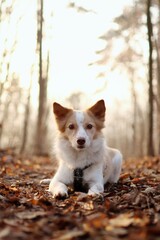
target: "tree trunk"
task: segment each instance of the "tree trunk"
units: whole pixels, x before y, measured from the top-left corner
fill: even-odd
[[[31,79],[29,88],[28,92],[28,96],[26,105],[25,110],[24,122],[23,133],[22,143],[20,151],[21,155],[25,150],[26,145],[28,136],[28,127],[30,112],[30,105],[31,91],[32,85],[32,81]]]
[[[41,155],[45,153],[46,153],[45,148],[46,127],[46,116],[47,96],[47,81],[48,79],[46,75],[46,73],[44,77],[43,72],[43,27],[43,0],[38,0],[38,4],[39,2],[40,4],[37,15],[37,22],[38,26],[37,35],[37,44],[39,55],[39,98],[38,117],[37,124],[36,143],[36,154]]]
[[[159,44],[160,38],[160,26],[158,27],[159,29],[159,33],[158,40],[155,40],[155,49],[157,53],[156,66],[157,64],[157,94],[156,98],[157,110],[157,120],[158,134],[157,134],[159,139],[158,140],[158,152],[160,155],[160,42]],[[160,20],[159,23],[160,25]]]
[[[153,111],[154,113],[153,102],[154,98],[153,93],[153,55],[152,57],[153,51],[153,28],[151,20],[151,14],[150,10],[151,4],[151,0],[147,0],[147,22],[148,34],[149,52],[149,77],[148,81],[149,87],[149,130],[148,135],[149,133],[148,142],[148,155],[154,156],[154,152],[153,135]]]
[[[137,98],[135,88],[134,77],[134,73],[132,70],[132,74],[133,78],[131,78],[131,91],[132,95],[133,107],[133,120],[132,124],[133,134],[133,138],[132,153],[134,155],[136,155],[135,151],[136,152],[137,136]]]
[[[158,93],[158,125],[159,129],[158,132],[159,138],[158,153],[160,156],[160,0],[158,2],[159,15],[158,24],[158,36],[157,40],[158,39],[156,43],[158,44],[156,44],[157,52],[157,77]]]
[[[11,101],[11,94],[8,93],[7,96],[6,100],[4,104],[5,106],[4,108],[2,120],[1,119],[0,126],[1,126],[0,129],[0,147],[2,143],[2,141],[4,124],[7,118],[9,110],[9,106]],[[0,91],[0,109],[1,107],[1,99],[3,92],[5,83],[7,83],[9,78],[10,67],[10,63],[7,63],[7,72],[6,74],[4,83],[2,83]]]

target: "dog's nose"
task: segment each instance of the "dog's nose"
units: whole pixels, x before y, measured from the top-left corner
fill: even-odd
[[[78,145],[83,146],[85,143],[85,139],[83,138],[79,138],[77,141]]]

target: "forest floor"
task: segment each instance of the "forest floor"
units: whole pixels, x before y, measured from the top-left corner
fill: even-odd
[[[9,150],[4,151],[0,150],[0,240],[31,240],[35,239],[50,240],[54,239],[61,240],[78,240],[83,239],[88,240],[92,239],[97,240],[128,240],[160,240],[160,157],[145,157],[141,159],[129,159],[124,163],[121,177],[118,183],[113,185],[107,184],[103,195],[95,197],[91,197],[81,193],[71,193],[68,199],[62,200],[55,200],[47,190],[48,186],[40,184],[40,180],[52,177],[54,164],[53,161],[46,157],[21,157],[14,154]]]

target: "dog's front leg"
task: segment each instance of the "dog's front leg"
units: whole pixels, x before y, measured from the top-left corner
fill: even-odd
[[[51,181],[49,185],[49,190],[53,195],[53,197],[57,198],[61,198],[61,197],[63,198],[68,196],[68,189],[67,184],[69,184],[71,180],[71,175],[69,169],[63,165],[60,165],[58,169],[58,170],[55,175]]]
[[[88,174],[89,180],[88,178],[89,187],[88,194],[90,195],[94,195],[99,194],[104,192],[104,188],[103,179],[102,167],[95,166],[95,167],[91,169],[93,170]]]

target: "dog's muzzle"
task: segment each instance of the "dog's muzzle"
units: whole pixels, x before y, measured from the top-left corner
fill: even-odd
[[[77,140],[77,147],[81,149],[85,147],[86,140],[84,138],[80,138],[78,139]]]

